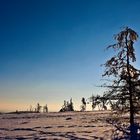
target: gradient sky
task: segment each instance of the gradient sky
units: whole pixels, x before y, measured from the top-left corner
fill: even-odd
[[[80,108],[80,102],[82,97],[89,98],[92,94],[103,94],[103,89],[98,88],[94,85],[100,85],[102,77],[103,69],[99,66],[102,64],[113,54],[109,51],[104,51],[105,47],[106,47],[114,42],[113,35],[119,32],[123,26],[128,26],[140,33],[140,0],[1,0],[0,3],[0,111],[23,110],[29,108],[30,104],[34,106],[38,101],[42,106],[47,103],[50,111],[58,111],[63,103],[63,100],[69,100],[72,96],[74,104],[76,110]],[[137,67],[140,68],[140,42],[136,42]]]

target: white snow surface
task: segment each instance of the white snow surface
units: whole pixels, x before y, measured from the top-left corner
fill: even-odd
[[[107,123],[106,120],[110,114],[110,112],[108,111],[94,111],[92,112],[66,112],[60,113],[56,112],[48,113],[31,113],[11,114],[0,114],[0,140],[7,139],[13,140],[16,139],[39,139],[46,140],[44,139],[51,140],[95,140],[93,139],[100,140],[110,140],[111,135],[113,130],[113,126],[112,125]]]

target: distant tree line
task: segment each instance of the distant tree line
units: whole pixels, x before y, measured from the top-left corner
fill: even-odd
[[[42,112],[47,113],[48,112],[48,108],[47,104],[43,106],[41,106],[38,102],[34,108],[33,108],[31,104],[30,107],[29,112],[39,113]]]
[[[92,95],[92,96],[86,99],[87,98],[82,97],[81,101],[80,110],[80,111],[84,112],[82,111],[86,111],[86,108],[87,104],[91,103],[92,112],[93,110],[94,112],[95,108],[98,110],[107,110],[108,103],[107,102],[104,98],[104,97],[99,96],[101,95]],[[74,105],[71,97],[70,101],[68,101],[64,100],[64,102],[60,110],[58,111],[60,112],[75,111],[74,109]]]

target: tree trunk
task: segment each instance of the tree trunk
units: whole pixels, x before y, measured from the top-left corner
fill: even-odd
[[[126,40],[127,54],[127,68],[128,78],[129,90],[128,88],[130,96],[128,97],[130,97],[129,101],[130,105],[130,140],[134,140],[135,139],[136,140],[136,136],[137,134],[136,135],[134,128],[135,130],[134,124],[135,126],[134,121],[134,111],[133,102],[133,98],[132,87],[133,89],[132,84],[130,70],[130,66],[129,68],[130,64],[129,55],[129,51],[127,43],[128,42],[127,38],[128,34],[126,36]]]

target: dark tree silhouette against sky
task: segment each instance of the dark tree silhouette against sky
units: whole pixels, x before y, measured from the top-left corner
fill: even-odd
[[[104,85],[104,86],[109,88],[109,90],[104,95],[105,98],[111,102],[113,101],[115,103],[115,107],[114,109],[118,111],[123,113],[128,112],[130,113],[130,132],[131,140],[135,140],[133,139],[137,137],[136,136],[134,129],[135,123],[134,119],[134,115],[140,111],[140,71],[134,67],[134,64],[133,64],[136,60],[134,45],[135,41],[137,41],[138,37],[138,35],[135,31],[130,28],[126,27],[119,34],[115,35],[116,44],[110,45],[107,49],[111,48],[115,50],[116,55],[114,56],[105,63],[105,71],[103,75],[104,76],[110,77],[112,81],[112,85]]]

